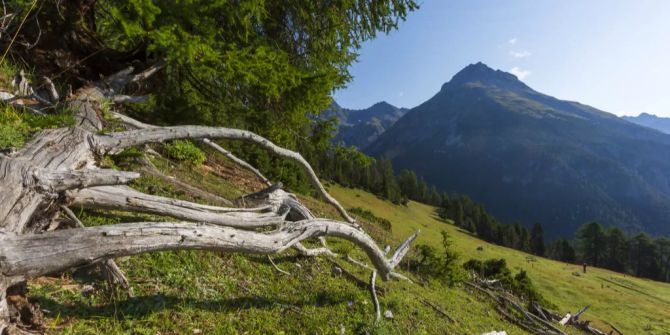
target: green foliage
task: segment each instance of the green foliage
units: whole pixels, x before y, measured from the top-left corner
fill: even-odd
[[[511,270],[507,267],[507,263],[505,259],[488,259],[482,262],[481,260],[471,259],[463,264],[463,268],[474,273],[480,278],[491,280],[497,280],[521,298],[531,301],[537,301],[547,305],[551,305],[538,291],[524,270],[519,271],[516,275],[512,276]]]
[[[19,111],[10,106],[4,106],[0,112],[0,148],[12,147],[19,148],[23,146],[25,142],[33,133],[44,129],[66,127],[71,125],[75,122],[72,116],[68,111],[58,111],[54,114],[38,115],[29,112]]]
[[[603,255],[605,248],[605,233],[602,225],[596,222],[590,222],[581,226],[576,233],[578,250],[582,259],[590,265],[595,266],[602,265]]]
[[[0,148],[12,147],[17,148],[22,147],[29,133],[28,126],[23,121],[17,113],[11,107],[5,107],[5,110],[0,115]]]
[[[165,145],[165,150],[168,156],[173,159],[183,162],[186,162],[193,165],[201,165],[207,159],[204,153],[190,141],[186,140],[175,140],[170,142]]]
[[[385,231],[391,232],[391,224],[389,220],[375,216],[373,213],[360,207],[356,207],[354,208],[349,208],[348,210],[349,212],[366,220],[369,222],[377,224],[382,227]]]
[[[465,274],[460,266],[458,262],[460,255],[452,249],[452,242],[447,231],[442,231],[442,253],[440,254],[435,247],[429,245],[421,244],[416,246],[416,251],[417,255],[414,260],[416,272],[422,274],[428,275],[443,281],[451,286],[464,280]]]
[[[318,113],[330,104],[330,94],[351,79],[347,68],[357,57],[356,51],[364,41],[374,38],[378,32],[389,32],[417,6],[413,0],[390,1],[386,0],[363,5],[357,1],[349,0],[335,2],[246,0],[233,3],[223,0],[209,1],[159,2],[144,0],[123,1],[112,0],[96,7],[96,32],[107,46],[119,50],[145,49],[150,57],[167,61],[161,93],[156,95],[156,111],[153,118],[168,122],[183,122],[230,126],[253,130],[284,146],[296,148],[303,136],[308,135],[309,113]]]

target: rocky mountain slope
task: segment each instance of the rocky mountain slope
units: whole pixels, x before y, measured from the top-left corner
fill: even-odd
[[[629,122],[610,114],[580,103],[560,100],[533,90],[511,74],[477,63],[468,66],[458,73],[429,100],[411,110],[364,150],[370,155],[384,155],[392,160],[396,171],[408,168],[445,191],[468,194],[505,222],[542,223],[548,236],[568,236],[581,224],[590,220],[620,226],[629,231],[644,230],[653,234],[670,234],[670,136]]]
[[[329,109],[322,115],[325,117],[335,116],[339,121],[339,127],[338,132],[333,140],[336,142],[342,142],[347,145],[354,146],[360,149],[364,149],[408,111],[408,109],[396,107],[386,102],[382,101],[375,104],[365,109],[359,110],[348,109],[340,107],[337,103],[333,103]]]
[[[647,127],[652,128],[667,134],[670,134],[670,118],[661,117],[653,115],[646,113],[642,113],[637,116],[624,116],[623,119],[636,124]]]

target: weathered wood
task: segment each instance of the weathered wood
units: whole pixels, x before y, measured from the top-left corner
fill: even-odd
[[[109,259],[101,263],[100,269],[107,279],[110,284],[119,286],[126,290],[129,296],[134,296],[133,291],[128,280],[123,273],[116,263],[113,259]],[[84,228],[85,226],[79,219],[72,210],[65,206],[61,206],[62,211],[72,220],[73,220],[78,228]]]
[[[350,218],[339,203],[326,192],[313,170],[300,154],[280,147],[253,133],[235,129],[191,126],[162,128],[158,127],[101,135],[102,122],[100,116],[105,100],[118,95],[126,84],[138,78],[128,69],[94,85],[79,90],[66,102],[75,112],[75,127],[42,131],[20,151],[0,156],[0,217],[0,329],[9,325],[7,290],[29,278],[63,271],[74,267],[104,262],[111,266],[110,260],[116,257],[166,250],[197,249],[266,254],[278,253],[292,247],[309,254],[328,254],[323,237],[331,236],[350,241],[364,250],[382,279],[387,280],[417,234],[400,245],[391,258]],[[248,198],[259,205],[249,209],[236,209],[199,204],[149,195],[119,185],[138,177],[137,173],[96,168],[96,158],[103,154],[117,152],[127,147],[179,138],[211,138],[241,139],[257,144],[277,155],[295,160],[307,170],[314,185],[324,198],[338,209],[347,222],[318,219],[293,195],[278,187]],[[47,231],[64,207],[72,203],[83,206],[151,213],[202,223],[185,222],[177,223],[147,222]],[[325,248],[310,250],[301,245],[301,241],[319,237]],[[277,230],[253,229],[276,224]]]
[[[425,299],[421,299],[421,302],[425,305],[426,305],[430,307],[435,311],[449,320],[455,323],[455,320],[450,316],[443,310],[434,304],[429,301]]]
[[[379,322],[381,318],[381,310],[379,304],[379,302],[375,288],[375,283],[377,275],[377,272],[373,270],[371,273],[370,280],[370,287],[369,287],[374,307],[375,315],[375,323]]]
[[[95,139],[95,146],[98,154],[114,153],[129,147],[151,143],[164,142],[169,140],[186,138],[195,139],[209,138],[239,140],[257,144],[275,155],[291,159],[300,164],[306,171],[313,185],[324,199],[335,207],[347,222],[354,224],[355,220],[349,216],[345,209],[328,193],[320,182],[316,174],[309,164],[299,153],[280,147],[263,137],[251,132],[239,129],[199,126],[178,126],[174,127],[156,127],[115,133],[107,135],[98,135]]]
[[[286,224],[283,228],[269,233],[243,230],[203,223],[172,223],[150,222],[120,224],[46,232],[39,234],[0,234],[0,267],[4,276],[17,276],[34,277],[61,271],[78,266],[96,263],[107,259],[144,253],[168,250],[191,249],[217,250],[227,252],[239,252],[263,254],[279,253],[303,240],[320,236],[332,236],[348,240],[364,250],[382,276],[387,278],[393,267],[382,251],[368,235],[355,228],[341,222],[323,219],[315,219]]]
[[[606,321],[604,321],[604,322],[620,335],[624,335],[622,331],[621,331],[615,326],[611,323]]]
[[[167,175],[160,171],[148,158],[145,157],[141,159],[142,165],[140,171],[145,175],[149,175],[163,180],[164,181],[174,185],[178,188],[182,189],[186,192],[200,198],[216,204],[232,205],[232,201],[206,191]]]
[[[276,209],[278,213],[270,211],[274,208],[270,205],[258,208],[248,209],[240,209],[203,205],[185,201],[145,194],[128,187],[118,186],[103,186],[76,190],[67,193],[68,197],[72,199],[72,205],[93,208],[147,213],[171,217],[179,219],[197,222],[205,222],[232,227],[247,228],[254,228],[282,224],[286,213],[279,213],[279,204]]]

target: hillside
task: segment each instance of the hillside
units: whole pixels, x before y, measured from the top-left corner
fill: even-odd
[[[623,116],[622,118],[628,121],[633,123],[660,131],[667,134],[670,134],[670,118],[661,117],[653,115],[646,113],[642,113],[637,116]]]
[[[133,286],[135,297],[129,298],[121,291],[111,291],[105,286],[94,286],[95,271],[82,270],[58,277],[43,277],[29,282],[29,298],[39,302],[49,334],[118,334],[130,332],[140,334],[247,334],[340,333],[342,326],[347,334],[357,334],[369,331],[374,334],[477,334],[493,330],[505,330],[510,334],[526,334],[496,313],[489,298],[462,286],[450,287],[438,281],[417,284],[395,281],[378,283],[389,292],[379,298],[383,310],[392,310],[394,318],[373,326],[369,292],[348,279],[331,275],[333,264],[326,257],[310,258],[298,256],[292,251],[273,258],[278,267],[291,274],[283,274],[274,269],[267,257],[216,253],[204,251],[181,251],[150,254],[119,260],[120,267],[125,271]],[[331,185],[328,190],[347,207],[361,207],[392,222],[392,235],[362,220],[358,221],[382,243],[395,244],[417,228],[423,230],[416,244],[440,245],[440,230],[448,231],[463,262],[472,256],[479,259],[504,257],[513,270],[525,269],[547,299],[558,306],[560,312],[574,311],[586,305],[592,305],[584,317],[603,329],[609,329],[602,320],[610,321],[625,332],[640,334],[665,334],[670,327],[670,293],[670,285],[628,277],[605,270],[590,269],[587,275],[572,276],[580,267],[543,259],[535,259],[524,253],[483,242],[438,219],[432,207],[414,202],[405,207],[391,204],[363,191]],[[251,175],[228,162],[217,153],[209,152],[207,165],[197,168],[160,159],[152,159],[159,169],[193,185],[228,198],[234,198],[262,186]],[[132,221],[156,219],[150,216],[104,211],[78,211],[86,225],[108,224],[119,220]],[[195,200],[193,195],[154,177],[143,177],[132,185],[141,190],[154,190],[157,194]],[[336,252],[364,260],[362,252],[346,242],[330,239],[329,244]],[[333,208],[311,197],[303,197],[303,201],[320,216],[338,217]],[[369,275],[366,271],[341,260],[334,260],[363,281]],[[454,323],[421,302],[428,301],[438,306],[453,318]],[[127,168],[136,164],[131,155],[115,162]],[[474,251],[480,245],[483,251]]]
[[[416,229],[421,229],[422,233],[416,242],[437,246],[441,244],[440,230],[448,231],[454,242],[454,248],[461,253],[463,261],[473,258],[479,259],[504,258],[511,268],[525,270],[546,298],[558,306],[557,310],[566,313],[575,311],[587,305],[591,306],[586,313],[586,319],[590,320],[602,330],[610,330],[604,321],[613,323],[625,333],[636,334],[668,334],[670,330],[670,284],[632,277],[603,269],[589,267],[586,274],[581,274],[581,266],[576,264],[568,264],[534,256],[515,250],[484,242],[452,225],[439,220],[433,207],[411,201],[407,207],[394,205],[363,191],[333,186],[328,190],[346,206],[359,206],[368,209],[378,216],[390,220],[393,226],[393,234],[397,237],[403,236]],[[475,250],[480,246],[484,248],[480,251]]]
[[[476,201],[484,204],[489,212],[505,222],[520,222],[529,226],[536,222],[542,223],[548,236],[571,236],[577,227],[587,221],[595,220],[607,225],[616,225],[632,232],[641,230],[654,234],[670,234],[670,168],[670,136],[623,120],[613,115],[576,102],[560,100],[533,90],[511,74],[478,63],[470,65],[458,73],[429,100],[412,109],[365,150],[370,155],[383,155],[391,160],[396,170],[409,169],[444,191],[469,195]]]
[[[382,320],[378,326],[373,326],[373,314],[369,291],[343,276],[332,275],[333,262],[325,257],[302,257],[291,251],[272,257],[279,268],[291,274],[284,274],[275,270],[265,255],[242,255],[202,251],[180,251],[149,254],[117,260],[122,270],[126,272],[136,295],[130,299],[121,291],[112,291],[106,286],[98,286],[93,280],[99,279],[95,271],[85,269],[55,277],[43,277],[29,282],[29,299],[36,301],[42,310],[47,331],[53,334],[296,334],[340,334],[342,328],[345,334],[432,334],[454,333],[477,334],[488,331],[505,329],[511,334],[526,334],[522,330],[506,322],[494,312],[492,302],[461,287],[451,288],[437,281],[422,285],[397,281],[377,282],[387,293],[379,296],[382,310],[391,310],[394,316],[392,320]],[[251,174],[241,170],[218,154],[210,151],[207,165],[195,168],[161,159],[152,159],[158,168],[190,184],[227,198],[234,198],[262,186]],[[113,211],[77,211],[85,225],[109,224],[121,219],[127,221],[151,220],[156,217]],[[153,190],[157,194],[195,201],[195,196],[160,179],[145,176],[132,185],[139,190]],[[336,252],[363,260],[365,255],[350,243],[332,239],[328,245]],[[318,215],[335,218],[339,215],[329,206],[310,197],[302,199]],[[363,226],[381,242],[396,244],[400,241],[361,219]],[[363,281],[367,281],[370,272],[339,259],[333,260]],[[428,301],[446,311],[453,318],[454,323],[427,306],[422,301]],[[128,169],[136,164],[131,156],[114,161]],[[418,220],[425,220],[430,214],[429,207],[420,207]],[[399,207],[393,207],[394,211],[413,216]],[[355,192],[367,199],[373,196],[360,192]],[[332,188],[339,195],[344,190]],[[355,199],[352,191],[347,199]]]
[[[322,115],[323,118],[335,117],[339,123],[337,134],[333,139],[333,143],[342,142],[346,145],[364,149],[373,142],[387,129],[391,126],[406,113],[409,109],[396,107],[386,102],[382,101],[371,106],[365,109],[358,110],[342,108],[335,101]]]

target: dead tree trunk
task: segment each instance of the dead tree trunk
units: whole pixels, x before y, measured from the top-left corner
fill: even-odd
[[[68,101],[70,108],[77,112],[75,127],[42,131],[21,150],[9,155],[0,155],[0,288],[0,332],[21,332],[10,312],[12,308],[7,299],[8,289],[33,277],[64,271],[75,266],[106,262],[117,257],[164,250],[197,249],[266,254],[278,253],[292,247],[309,254],[300,242],[307,239],[326,236],[338,237],[352,242],[364,250],[381,277],[387,279],[406,253],[415,234],[388,259],[373,239],[358,227],[339,203],[326,192],[308,163],[297,153],[278,146],[258,135],[244,130],[195,126],[169,127],[154,127],[100,135],[102,102],[117,96],[127,83],[145,78],[146,74],[157,69],[153,68],[138,75],[132,75],[132,69],[120,72],[104,81],[77,91]],[[125,148],[179,138],[222,139],[241,140],[256,144],[274,154],[294,160],[307,170],[316,188],[325,199],[336,207],[346,222],[315,218],[295,197],[279,188],[270,188],[253,208],[231,208],[206,205],[145,194],[121,185],[139,177],[138,173],[97,168],[96,160],[102,155],[116,153]],[[158,214],[190,222],[147,222],[47,231],[63,207],[73,205]],[[277,230],[258,229],[274,225]]]

